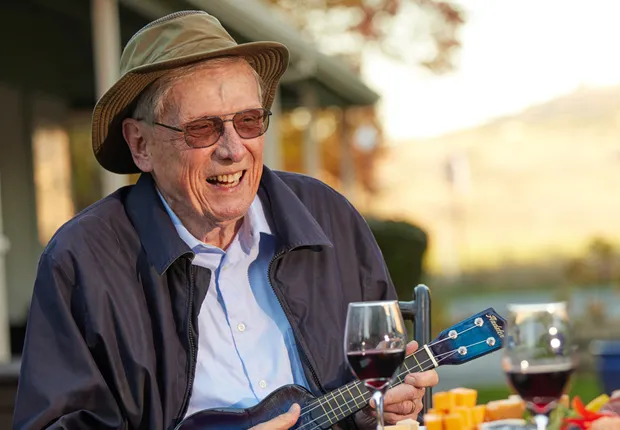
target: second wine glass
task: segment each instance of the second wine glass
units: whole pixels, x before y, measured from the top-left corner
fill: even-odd
[[[395,373],[404,361],[407,335],[402,316],[397,301],[375,301],[373,302],[357,302],[349,304],[346,323],[344,347],[350,368],[356,377],[363,382],[372,393],[375,401],[377,414],[377,430],[383,430],[384,426],[383,411],[383,395],[388,388],[389,384]]]
[[[554,409],[566,388],[575,364],[574,351],[566,306],[563,302],[554,303],[509,305],[508,310],[507,338],[504,351],[503,366],[511,385],[524,401],[532,414],[538,430],[546,429],[550,412]]]

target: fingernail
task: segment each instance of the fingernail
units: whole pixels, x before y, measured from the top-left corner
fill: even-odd
[[[288,412],[292,412],[296,411],[299,407],[299,405],[295,403],[293,404],[292,404],[288,411]]]

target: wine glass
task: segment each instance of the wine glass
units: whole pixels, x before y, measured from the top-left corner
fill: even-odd
[[[372,397],[375,401],[377,414],[377,430],[384,430],[383,405],[383,397],[396,371],[404,362],[407,335],[400,309],[397,301],[374,301],[372,302],[358,302],[350,303],[348,308],[345,332],[344,348],[350,368],[354,374],[372,393]]]
[[[550,414],[563,394],[575,365],[573,341],[565,302],[529,304],[516,304],[508,306],[508,318],[502,365],[512,387],[526,403],[527,407],[534,417],[534,422],[538,430],[546,429]]]

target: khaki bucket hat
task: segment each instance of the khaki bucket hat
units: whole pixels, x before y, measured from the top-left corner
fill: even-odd
[[[188,64],[224,56],[239,56],[245,58],[263,80],[263,107],[270,109],[280,77],[287,69],[289,57],[288,49],[282,44],[275,42],[255,42],[239,44],[229,35],[217,19],[204,11],[180,11],[160,18],[148,24],[137,32],[126,45],[121,56],[120,78],[101,98],[94,108],[92,120],[92,145],[95,156],[102,167],[114,173],[125,174],[141,172],[134,163],[128,146],[122,134],[122,121],[130,115],[138,96],[146,87],[168,71]]]

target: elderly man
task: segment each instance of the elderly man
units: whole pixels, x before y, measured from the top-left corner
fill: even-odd
[[[285,46],[271,42],[236,44],[215,18],[199,10],[172,14],[143,27],[128,43],[122,55],[122,78],[98,101],[93,114],[93,148],[100,165],[115,173],[143,172],[136,185],[121,189],[80,213],[57,232],[41,256],[30,312],[13,428],[169,429],[198,410],[223,407],[246,408],[255,405],[280,386],[295,383],[318,395],[343,385],[353,378],[346,365],[342,344],[348,302],[397,298],[380,252],[365,221],[343,197],[317,180],[296,174],[271,171],[263,166],[263,146],[276,87],[289,62]],[[419,414],[424,387],[437,383],[435,371],[409,375],[405,383],[388,391],[385,409],[388,423]],[[296,404],[287,412],[254,428],[289,429],[297,422],[301,409]],[[365,428],[372,422],[372,405],[337,424],[341,428]]]

